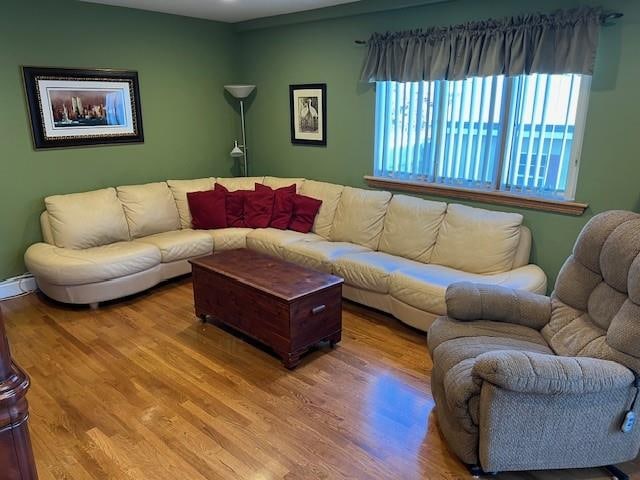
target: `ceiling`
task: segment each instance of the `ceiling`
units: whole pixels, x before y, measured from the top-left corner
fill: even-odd
[[[80,0],[87,2],[104,4],[173,14],[232,23],[259,18],[332,6],[340,4],[353,3],[360,0]]]

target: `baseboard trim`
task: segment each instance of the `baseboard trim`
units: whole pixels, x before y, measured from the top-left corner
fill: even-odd
[[[23,294],[32,292],[37,290],[37,285],[34,277],[30,275],[21,276],[13,278],[0,282],[0,300],[3,300]]]

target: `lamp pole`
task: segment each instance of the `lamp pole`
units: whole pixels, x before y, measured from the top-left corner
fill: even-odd
[[[241,125],[242,135],[242,145],[239,147],[236,140],[233,150],[231,152],[231,156],[235,158],[243,157],[243,174],[246,178],[249,175],[248,168],[247,142],[246,137],[246,132],[244,108],[244,100],[255,90],[256,86],[254,85],[242,85],[225,85],[224,88],[233,96],[240,101]]]
[[[248,170],[247,147],[246,136],[245,126],[244,107],[244,103],[242,99],[240,99],[241,121],[242,136],[243,158],[244,162],[243,171],[245,177],[249,177]]]

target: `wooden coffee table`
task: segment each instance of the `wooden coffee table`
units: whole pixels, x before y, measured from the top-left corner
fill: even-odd
[[[192,260],[194,298],[196,315],[205,320],[210,316],[214,320],[239,331],[270,347],[281,357],[286,368],[295,368],[304,353],[319,342],[329,341],[332,346],[341,340],[342,317],[341,298],[343,279],[313,270],[247,249],[237,249],[217,253]]]

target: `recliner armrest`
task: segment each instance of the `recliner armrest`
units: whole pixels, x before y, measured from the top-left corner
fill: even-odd
[[[616,362],[586,357],[566,357],[528,352],[507,350],[488,352],[478,356],[472,371],[473,376],[504,389],[519,392],[542,394],[573,394],[592,393],[630,387],[634,384],[635,377],[631,370]]]
[[[460,282],[450,285],[447,289],[445,297],[448,316],[460,321],[479,320],[492,320],[519,324],[540,330],[548,323],[551,316],[551,301],[549,297],[522,290],[518,290],[494,285],[475,284],[470,282]]]

